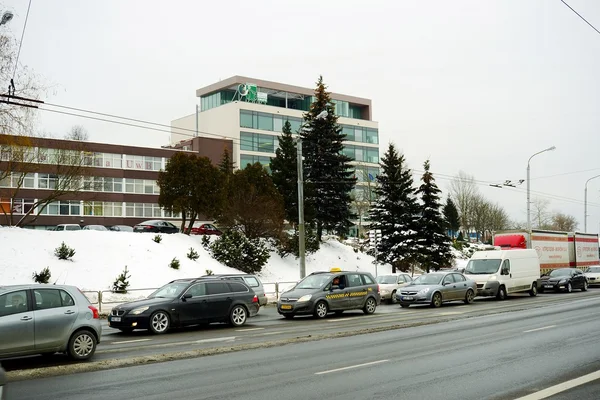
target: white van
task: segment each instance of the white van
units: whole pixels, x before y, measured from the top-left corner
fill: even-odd
[[[58,224],[55,230],[58,231],[77,231],[81,230],[81,226],[76,224],[60,224],[59,226]]]
[[[509,293],[527,292],[532,296],[537,296],[537,282],[540,277],[540,262],[536,251],[532,249],[516,249],[514,250],[503,250],[481,251],[475,252],[470,259],[464,271],[464,275],[477,283],[477,296],[494,296],[500,300],[504,300]]]

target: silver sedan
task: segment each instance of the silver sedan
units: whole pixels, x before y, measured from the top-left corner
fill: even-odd
[[[467,279],[463,274],[456,272],[435,272],[422,275],[417,278],[409,285],[402,288],[397,293],[397,300],[404,309],[412,304],[429,304],[434,307],[440,307],[444,302],[457,301],[463,301],[467,304],[472,303],[476,292],[476,282]]]

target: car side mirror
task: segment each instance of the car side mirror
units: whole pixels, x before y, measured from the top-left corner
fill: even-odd
[[[341,288],[337,285],[332,285],[330,290],[332,291],[334,290],[338,290]]]
[[[183,295],[182,300],[185,301],[188,299],[189,299],[193,297],[191,293],[187,293]]]

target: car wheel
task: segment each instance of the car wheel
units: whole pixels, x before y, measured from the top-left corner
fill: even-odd
[[[170,324],[170,319],[167,313],[163,311],[157,311],[151,315],[149,327],[151,332],[155,334],[162,334],[168,331]]]
[[[294,318],[294,315],[292,314],[283,314],[284,318],[286,319],[290,319],[290,320]]]
[[[585,280],[583,286],[581,290],[585,292],[586,291],[588,290],[588,282],[586,281]]]
[[[314,316],[321,319],[326,317],[328,312],[328,306],[326,302],[324,301],[320,301],[315,305],[314,312]]]
[[[237,305],[231,310],[230,317],[230,321],[231,325],[237,327],[241,326],[245,324],[247,319],[247,313],[246,309],[242,306],[241,305]]]
[[[466,293],[465,298],[464,300],[465,304],[472,304],[475,296],[473,290],[469,289],[468,289]]]
[[[366,301],[364,308],[363,307],[363,312],[368,315],[372,314],[375,312],[377,305],[376,300],[371,297],[369,297]]]
[[[506,290],[504,286],[500,286],[499,288],[496,296],[497,300],[501,300],[501,301],[506,299]]]
[[[399,305],[403,308],[409,308],[410,305],[408,304],[404,304],[402,303]]]
[[[70,357],[75,360],[86,360],[90,358],[94,354],[96,349],[97,341],[95,337],[90,331],[86,330],[81,330],[72,335],[69,341],[68,346],[67,352]]]
[[[532,287],[529,292],[530,296],[534,297],[537,296],[538,292],[537,286],[535,282],[534,284],[533,282]]]
[[[132,328],[119,328],[120,331],[124,333],[128,334],[132,333],[134,329]]]
[[[572,291],[572,287],[571,282],[568,282],[566,287],[565,289],[567,293],[571,293]]]
[[[394,290],[391,294],[390,303],[392,304],[396,304],[397,302],[396,294],[396,290]]]
[[[441,293],[437,292],[435,293],[434,293],[432,297],[431,306],[437,308],[441,306],[442,304],[442,297]]]

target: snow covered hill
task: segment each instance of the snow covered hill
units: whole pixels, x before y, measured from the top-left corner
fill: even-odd
[[[182,234],[162,235],[162,243],[156,243],[152,240],[155,235],[123,232],[73,231],[56,232],[0,227],[0,285],[33,283],[32,274],[47,267],[51,270],[51,283],[76,285],[83,290],[98,291],[110,289],[113,282],[126,266],[131,273],[130,288],[156,288],[173,279],[203,276],[210,269],[214,274],[239,272],[216,262],[202,246],[200,236],[187,236]],[[307,256],[306,273],[338,267],[347,270],[369,271],[375,275],[375,268],[372,257],[362,253],[355,253],[352,247],[332,239],[325,241],[317,253]],[[263,282],[293,282],[299,279],[298,260],[292,256],[281,259],[274,251],[260,275]],[[53,251],[63,242],[76,251],[72,260],[58,260]],[[186,255],[192,247],[201,255],[197,261],[189,260]],[[170,269],[169,264],[174,257],[182,263],[179,270]],[[391,273],[391,267],[378,265],[378,274]]]

